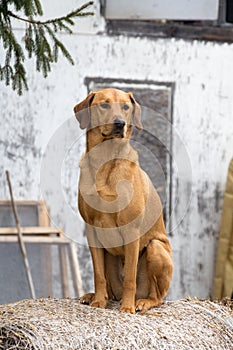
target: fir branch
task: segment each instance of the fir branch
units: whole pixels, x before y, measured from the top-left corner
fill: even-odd
[[[46,28],[54,43],[54,51],[56,55],[56,59],[57,58],[58,50],[59,49],[61,50],[63,54],[72,65],[74,65],[74,62],[71,56],[68,51],[62,43],[63,42],[59,41],[51,29],[47,24],[46,27]]]
[[[43,12],[42,7],[39,0],[34,0],[35,2],[36,11],[34,12],[37,13],[39,15],[43,15]]]
[[[35,44],[33,38],[33,31],[32,26],[33,25],[29,24],[26,29],[25,34],[24,40],[25,44],[25,48],[28,52],[28,57],[31,58],[33,53],[34,50],[35,52]]]
[[[4,49],[6,49],[5,62],[4,66],[1,69],[0,79],[5,81],[6,85],[10,85],[11,81],[13,90],[17,90],[20,95],[22,94],[22,90],[23,86],[27,88],[26,78],[25,74],[26,74],[23,64],[25,57],[22,48],[16,39],[12,31],[10,21],[7,25],[3,25],[1,21],[0,26],[0,31],[3,42]],[[13,68],[12,69],[11,61],[14,60]]]
[[[58,52],[61,52],[71,64],[75,64],[69,52],[61,41],[57,37],[54,33],[65,32],[71,34],[73,33],[70,27],[74,25],[74,20],[76,17],[93,15],[93,12],[84,12],[88,7],[93,4],[93,0],[88,2],[76,10],[72,11],[65,16],[60,17],[43,21],[35,20],[34,16],[43,14],[42,8],[39,0],[0,0],[0,39],[2,39],[3,47],[5,50],[5,62],[0,68],[0,80],[4,80],[6,85],[12,84],[13,90],[17,90],[18,94],[22,95],[23,89],[28,89],[26,73],[24,66],[25,55],[23,49],[16,39],[11,26],[11,18],[17,19],[26,23],[25,34],[23,38],[24,46],[29,58],[35,57],[36,61],[36,69],[42,73],[45,78],[51,70],[51,64],[58,61]],[[21,17],[8,9],[8,5],[14,4],[16,11],[23,11],[27,18]]]
[[[33,24],[42,25],[44,25],[54,23],[59,23],[59,21],[65,21],[69,23],[70,25],[74,25],[74,21],[70,18],[74,18],[80,16],[90,16],[95,14],[92,12],[85,12],[83,13],[82,11],[91,5],[93,5],[93,1],[89,1],[89,2],[85,4],[76,10],[73,11],[69,13],[65,16],[59,17],[57,18],[44,21],[35,20],[31,18],[24,18],[17,15],[11,11],[8,11],[9,16],[10,16],[21,21]]]
[[[27,91],[28,87],[26,77],[26,72],[22,63],[20,62],[16,62],[14,66],[15,70],[15,72],[12,77],[12,86],[13,90],[17,90],[19,95],[22,95],[23,89],[26,89]]]
[[[17,12],[18,11],[23,11],[25,15],[29,17],[29,16],[38,15],[43,15],[43,12],[41,4],[39,0],[25,0],[21,1],[17,0],[18,1],[5,1],[10,4],[11,3],[13,4]]]

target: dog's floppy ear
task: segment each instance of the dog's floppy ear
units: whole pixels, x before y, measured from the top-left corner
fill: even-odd
[[[132,93],[131,92],[127,93],[129,94],[131,100],[134,105],[133,120],[133,122],[137,129],[142,130],[143,128],[141,121],[141,108],[140,106],[136,101]]]
[[[86,98],[87,99],[85,99],[74,107],[74,111],[76,119],[78,120],[80,124],[80,128],[83,129],[87,128],[90,122],[90,113],[89,108],[92,102],[95,95],[95,93],[94,92],[90,92]]]

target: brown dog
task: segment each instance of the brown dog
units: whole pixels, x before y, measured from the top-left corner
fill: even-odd
[[[120,311],[133,313],[137,310],[146,310],[152,307],[160,305],[169,288],[173,269],[171,249],[166,233],[162,215],[162,207],[157,193],[148,177],[139,166],[137,153],[130,145],[130,140],[133,124],[139,129],[142,129],[141,118],[141,109],[131,93],[127,93],[116,89],[106,89],[95,92],[91,92],[86,99],[74,107],[74,111],[82,129],[87,129],[87,135],[86,152],[80,163],[81,171],[79,185],[79,210],[87,225],[86,231],[93,262],[94,273],[95,293],[90,293],[83,296],[82,301],[96,307],[105,307],[108,299],[113,298],[121,301]]]

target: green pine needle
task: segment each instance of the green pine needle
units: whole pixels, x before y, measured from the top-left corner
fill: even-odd
[[[26,51],[29,58],[35,57],[36,63],[36,69],[41,72],[45,78],[51,70],[51,64],[57,62],[59,57],[58,53],[60,52],[73,66],[74,62],[69,52],[62,42],[57,38],[56,33],[63,32],[73,34],[71,27],[75,24],[75,19],[78,17],[94,15],[92,12],[84,12],[88,7],[93,5],[93,1],[89,1],[79,8],[61,17],[44,21],[35,20],[34,17],[43,14],[42,6],[39,0],[0,0],[0,43],[2,43],[5,60],[4,64],[0,68],[0,80],[4,81],[6,85],[11,85],[13,90],[17,91],[20,96],[23,92],[23,90],[28,89],[26,69],[24,68],[25,55],[24,51]],[[24,49],[19,43],[14,35],[11,23],[11,18],[14,18],[27,24],[23,38]],[[26,18],[22,18],[8,8],[12,4],[17,12],[25,13]]]

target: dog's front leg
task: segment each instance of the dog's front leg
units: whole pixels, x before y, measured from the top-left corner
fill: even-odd
[[[94,276],[95,292],[93,299],[90,304],[91,306],[96,307],[104,308],[106,305],[108,297],[107,292],[107,288],[105,274],[104,254],[104,249],[102,248],[90,247],[90,249],[92,257],[94,272]]]
[[[136,280],[137,268],[139,252],[139,241],[138,239],[135,241],[125,245],[124,248],[125,259],[124,274],[125,275],[123,285],[123,292],[121,305],[120,310],[129,313],[135,313],[135,304],[136,284]]]
[[[104,250],[101,246],[97,239],[95,231],[91,225],[86,225],[86,232],[88,243],[90,250],[92,258],[94,273],[95,293],[88,293],[84,295],[81,299],[81,303],[89,304],[94,307],[99,307],[104,308],[106,305],[108,297],[107,292],[107,285],[105,275],[105,262],[104,264],[105,254]]]

